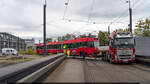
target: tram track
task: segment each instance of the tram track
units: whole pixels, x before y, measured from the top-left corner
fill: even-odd
[[[87,61],[87,60],[82,59],[84,60],[82,60],[83,66],[84,76],[84,80],[87,82],[94,83],[94,78],[92,73],[89,68]]]
[[[106,80],[112,82],[116,81],[120,82],[118,81],[122,82],[120,81],[126,82],[124,81],[126,80],[127,81],[137,82],[141,82],[139,83],[146,81],[146,82],[149,81],[149,75],[148,75],[150,71],[149,67],[147,67],[135,64],[110,64],[106,62],[100,61],[88,61],[91,66],[89,67],[92,67],[88,69],[93,69],[93,71],[97,71],[92,73],[94,82],[101,81],[106,81]],[[130,78],[124,78],[126,79],[125,80],[122,79],[120,78],[121,74],[123,75],[124,74],[125,77],[129,76],[128,77]],[[101,78],[102,76],[106,78],[103,79],[108,78],[105,80],[102,80],[95,77],[97,77]],[[100,74],[98,75],[97,73],[101,73],[101,76]],[[122,72],[124,73],[119,73]],[[125,74],[126,72],[126,76]],[[116,77],[115,75],[116,73]],[[101,71],[98,71],[99,70]]]

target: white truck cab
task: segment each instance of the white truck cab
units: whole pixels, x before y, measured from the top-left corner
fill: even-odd
[[[2,55],[18,55],[18,51],[12,48],[3,48],[2,51]]]

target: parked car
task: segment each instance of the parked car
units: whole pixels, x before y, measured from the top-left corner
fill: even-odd
[[[2,55],[18,55],[18,51],[12,48],[3,48],[2,51]]]

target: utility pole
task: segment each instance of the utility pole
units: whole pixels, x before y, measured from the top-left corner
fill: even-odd
[[[130,4],[130,0],[125,2],[129,3],[129,19],[130,25],[129,23],[130,27],[130,31],[132,35],[132,9]]]
[[[109,25],[108,26],[108,37],[107,37],[109,40],[110,32],[110,26],[112,23]],[[108,40],[108,44],[109,46],[109,42]]]
[[[63,53],[63,41],[61,36],[61,53]]]
[[[39,45],[40,43],[41,39],[40,41],[39,39]]]
[[[17,48],[19,53],[20,49],[19,47],[21,46],[19,44],[21,43],[19,42],[20,40],[18,35],[17,46],[18,44]]]
[[[108,26],[108,35],[110,35],[110,26]]]
[[[45,1],[43,8],[44,8],[43,11],[44,9],[43,14],[43,35],[44,39],[43,37],[44,42],[43,40],[44,44],[44,54],[42,55],[46,56],[47,52],[46,47],[46,0]]]

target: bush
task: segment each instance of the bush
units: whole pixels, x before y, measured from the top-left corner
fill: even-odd
[[[19,54],[24,55],[25,55],[25,51],[23,50],[22,49],[19,53]]]
[[[34,50],[31,49],[33,48],[28,48],[25,53],[25,54],[30,55],[37,55],[36,51]]]

